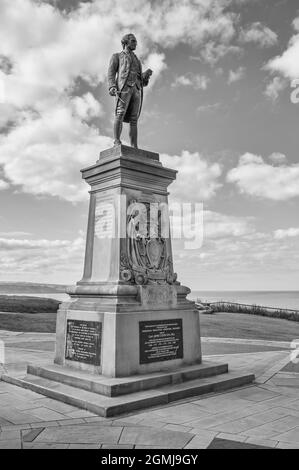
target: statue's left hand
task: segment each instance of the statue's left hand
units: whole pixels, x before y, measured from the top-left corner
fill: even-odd
[[[153,73],[154,72],[150,69],[147,69],[144,73],[144,77],[148,78],[146,79],[150,78],[150,77]]]

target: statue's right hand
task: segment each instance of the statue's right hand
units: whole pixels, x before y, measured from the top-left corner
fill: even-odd
[[[116,96],[117,88],[115,87],[111,87],[109,90],[109,94],[112,96]]]

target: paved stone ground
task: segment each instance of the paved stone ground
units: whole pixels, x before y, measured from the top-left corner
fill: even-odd
[[[115,418],[102,418],[90,413],[21,388],[0,381],[0,449],[7,448],[41,449],[50,448],[110,448],[156,448],[203,449],[208,447],[215,437],[237,442],[279,448],[299,448],[299,367],[288,366],[290,359],[289,343],[224,338],[203,338],[203,350],[206,358],[215,362],[228,362],[230,367],[236,370],[256,373],[256,383],[252,386],[210,396],[197,397]],[[24,374],[27,362],[47,363],[52,361],[54,340],[54,334],[22,333],[0,331],[0,338],[5,344],[5,362],[4,369],[17,375]]]

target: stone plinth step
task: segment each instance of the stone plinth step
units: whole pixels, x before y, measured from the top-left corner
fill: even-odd
[[[228,364],[217,364],[209,362],[205,362],[197,365],[183,367],[174,371],[154,373],[143,375],[138,375],[121,378],[109,378],[101,375],[97,376],[86,372],[82,372],[69,368],[53,364],[45,366],[29,365],[27,369],[28,374],[38,376],[88,391],[95,393],[112,397],[151,389],[163,386],[180,383],[192,380],[210,377],[228,372]]]
[[[128,394],[115,397],[109,397],[77,388],[51,380],[29,374],[22,378],[13,377],[8,375],[2,375],[1,379],[6,382],[26,388],[43,395],[83,409],[97,414],[104,417],[110,417],[136,410],[169,403],[178,400],[194,396],[215,392],[219,392],[249,384],[253,382],[254,378],[254,374],[239,375],[241,374],[229,372],[223,375],[193,380],[177,384],[169,385],[150,390],[145,390],[135,393]]]

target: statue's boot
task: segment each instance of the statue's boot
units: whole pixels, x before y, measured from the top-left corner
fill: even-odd
[[[121,142],[120,138],[122,130],[122,125],[123,123],[122,118],[121,118],[117,116],[115,119],[114,124],[114,145],[118,145],[122,143]]]
[[[138,148],[137,143],[137,123],[135,124],[130,123],[130,128],[129,132],[130,142],[131,146],[135,148]]]

